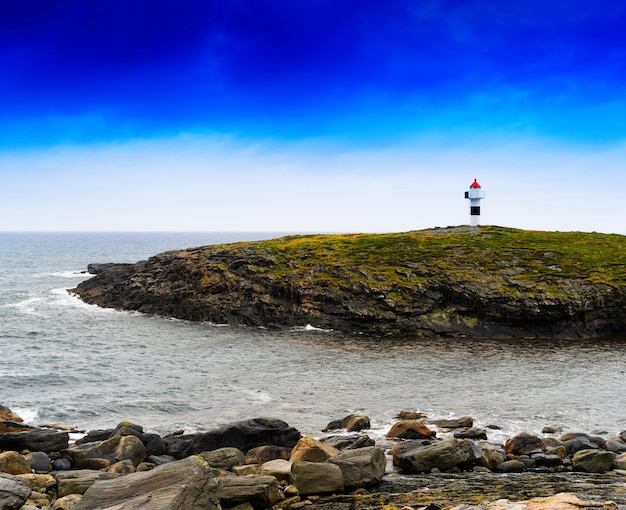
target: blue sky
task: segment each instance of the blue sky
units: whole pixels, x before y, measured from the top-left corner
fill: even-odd
[[[0,6],[0,230],[97,230],[396,231],[469,223],[468,204],[462,195],[476,177],[484,187],[482,223],[546,230],[581,230],[626,233],[626,4],[604,1],[475,1],[231,0],[37,1],[25,0]]]

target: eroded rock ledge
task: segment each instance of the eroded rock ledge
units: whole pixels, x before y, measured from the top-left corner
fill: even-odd
[[[533,232],[497,227],[439,229],[401,234],[292,236],[273,240],[203,247],[163,253],[134,264],[92,264],[88,269],[95,276],[71,290],[88,303],[194,321],[280,328],[308,325],[336,331],[386,335],[567,338],[591,337],[626,333],[626,237],[592,233]]]

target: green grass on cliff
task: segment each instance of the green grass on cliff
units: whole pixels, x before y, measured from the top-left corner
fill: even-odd
[[[285,273],[304,275],[317,279],[327,279],[329,284],[341,285],[337,275],[343,271],[360,271],[365,278],[395,283],[402,282],[404,268],[411,272],[412,277],[430,278],[437,273],[472,281],[488,281],[491,274],[506,274],[509,281],[522,280],[536,280],[547,281],[564,278],[580,279],[617,286],[626,283],[626,236],[596,233],[531,231],[492,226],[482,226],[478,228],[456,227],[402,233],[374,234],[302,235],[249,243],[236,243],[232,248],[243,245],[256,246],[254,250],[271,256],[276,264],[267,270],[279,277]],[[328,267],[337,269],[329,273]]]

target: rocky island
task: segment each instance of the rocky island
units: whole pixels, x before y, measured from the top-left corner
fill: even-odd
[[[261,241],[208,246],[162,253],[133,264],[91,264],[88,271],[96,276],[70,290],[89,304],[195,321],[274,328],[286,328],[305,325],[347,333],[418,336],[436,335],[505,338],[579,338],[626,333],[626,236],[595,233],[530,231],[494,226],[469,227],[463,226],[384,234],[301,235]]]

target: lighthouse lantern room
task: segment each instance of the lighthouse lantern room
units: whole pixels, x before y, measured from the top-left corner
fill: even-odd
[[[470,200],[470,226],[477,226],[480,222],[480,200],[484,198],[485,194],[480,185],[475,178],[474,181],[470,186],[469,191],[465,191],[465,198]]]

